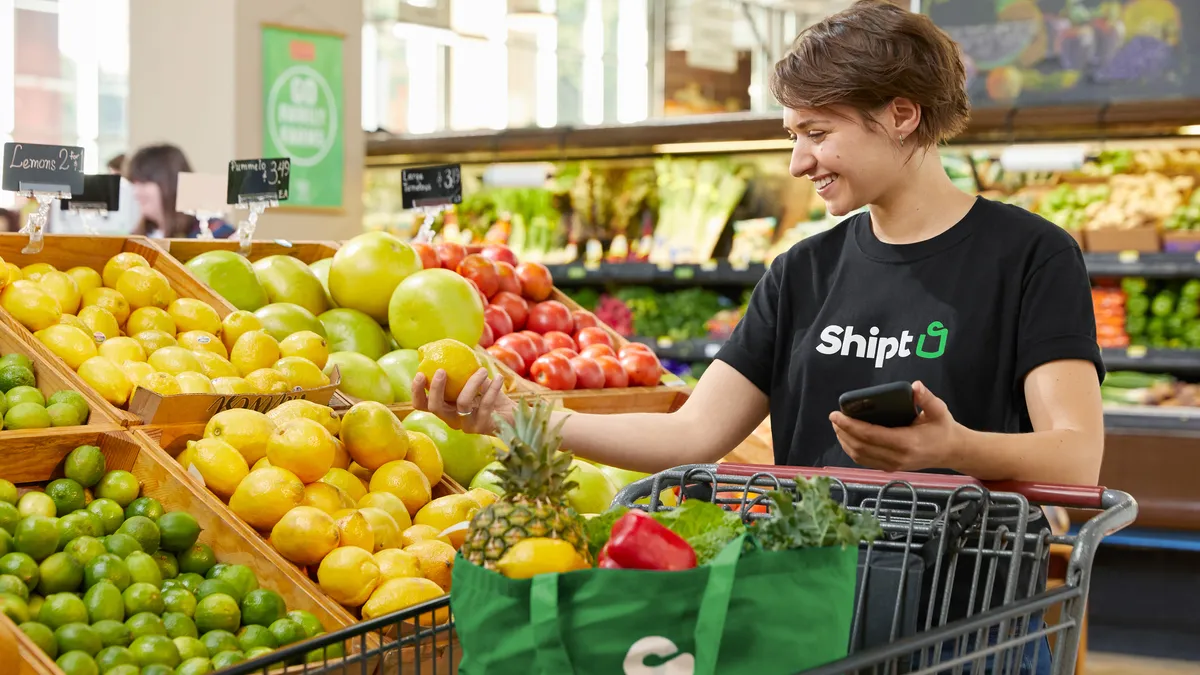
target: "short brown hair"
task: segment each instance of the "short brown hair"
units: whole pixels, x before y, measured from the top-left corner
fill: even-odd
[[[848,9],[830,16],[800,32],[790,51],[776,64],[770,86],[774,97],[786,108],[826,108],[833,105],[846,105],[864,114],[878,110],[896,98],[907,98],[921,106],[921,121],[911,140],[923,147],[935,145],[965,130],[970,111],[965,70],[959,46],[926,16],[915,14],[882,0],[860,0]]]

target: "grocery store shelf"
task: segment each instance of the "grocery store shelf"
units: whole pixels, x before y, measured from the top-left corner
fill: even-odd
[[[1200,433],[1200,408],[1106,405],[1104,412],[1105,426],[1107,430],[1182,432]]]
[[[1166,373],[1185,376],[1192,375],[1200,375],[1200,350],[1160,349],[1147,349],[1139,347],[1131,347],[1126,349],[1103,349],[1103,358],[1107,369],[1111,371],[1124,370],[1153,373]]]
[[[1200,258],[1197,254],[1181,253],[1128,253],[1086,253],[1084,257],[1090,275],[1094,277],[1112,277],[1139,276],[1163,278],[1180,277],[1192,278],[1200,276]]]
[[[760,262],[743,267],[735,267],[726,260],[709,263],[666,266],[660,266],[650,263],[605,263],[589,266],[582,263],[562,265],[548,265],[556,287],[572,287],[609,284],[671,286],[725,286],[752,287],[765,274],[766,266]]]
[[[688,362],[706,361],[711,360],[716,356],[724,342],[723,340],[707,339],[695,339],[679,341],[672,341],[665,338],[656,339],[640,337],[636,337],[631,339],[650,346],[660,358]]]

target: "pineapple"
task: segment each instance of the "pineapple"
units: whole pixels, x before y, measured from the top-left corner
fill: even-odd
[[[495,471],[504,494],[497,502],[479,510],[473,518],[460,551],[467,560],[488,569],[495,570],[496,564],[509,548],[526,538],[543,537],[563,540],[572,545],[585,560],[590,560],[586,537],[580,522],[567,505],[567,493],[577,484],[567,479],[573,457],[570,452],[557,453],[562,440],[560,433],[562,423],[551,427],[552,406],[549,402],[539,399],[532,404],[522,401],[516,402],[511,425],[505,420],[498,420],[498,436],[509,449],[500,451],[499,461],[503,466]]]

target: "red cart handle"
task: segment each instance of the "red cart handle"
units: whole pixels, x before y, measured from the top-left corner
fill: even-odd
[[[991,491],[1018,493],[1027,498],[1031,503],[1079,508],[1096,509],[1103,508],[1103,498],[1106,488],[1099,486],[1078,486],[1012,481],[983,481],[962,475],[906,472],[891,473],[874,470],[855,468],[823,468],[746,464],[720,463],[717,471],[723,474],[747,477],[763,472],[784,479],[794,479],[797,474],[807,477],[824,476],[855,484],[881,486],[901,480],[919,488],[952,490],[965,486],[983,487]]]

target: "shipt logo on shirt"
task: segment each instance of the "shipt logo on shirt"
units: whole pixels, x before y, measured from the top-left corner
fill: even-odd
[[[914,335],[906,329],[897,337],[887,336],[881,337],[879,327],[871,327],[866,334],[856,333],[853,326],[829,325],[820,332],[821,342],[815,347],[818,352],[829,355],[853,356],[859,358],[873,359],[877,368],[881,368],[886,361],[893,358],[906,358],[915,352],[909,348],[914,340]],[[915,337],[916,343],[915,353],[919,358],[936,359],[944,353],[948,337],[948,329],[939,321],[933,321],[927,327],[924,334]]]

